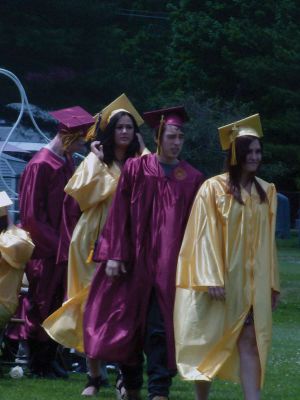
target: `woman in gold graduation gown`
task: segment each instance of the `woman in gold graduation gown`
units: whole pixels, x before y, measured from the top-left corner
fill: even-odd
[[[127,97],[123,94],[100,112],[98,123],[100,130],[100,141],[91,143],[91,152],[82,162],[66,186],[64,191],[77,201],[81,209],[82,214],[74,230],[69,250],[68,271],[67,300],[60,308],[44,321],[43,327],[53,339],[66,347],[74,348],[80,352],[84,352],[83,343],[83,313],[96,263],[92,259],[95,242],[104,225],[114,193],[116,189],[122,166],[128,158],[147,152],[141,136],[138,132],[143,120]],[[99,373],[100,363],[96,360],[89,360],[90,378],[86,388],[82,394],[87,396],[93,395],[98,391],[101,380]],[[99,128],[95,125],[90,131]]]
[[[14,225],[9,226],[6,206],[13,204],[5,192],[0,192],[0,274],[0,330],[4,328],[6,324],[14,313],[18,304],[18,298],[24,273],[25,264],[30,258],[34,249],[34,245],[28,233],[22,229]]]
[[[177,366],[181,376],[196,383],[196,399],[201,400],[208,398],[210,383],[214,377],[241,382],[245,400],[259,399],[264,379],[267,354],[271,339],[272,311],[278,302],[279,286],[275,242],[276,200],[275,186],[255,176],[262,157],[260,138],[262,131],[258,114],[245,119],[219,129],[221,143],[224,150],[229,149],[228,160],[228,172],[207,180],[200,189],[194,203],[186,230],[178,261],[176,298],[174,315]]]

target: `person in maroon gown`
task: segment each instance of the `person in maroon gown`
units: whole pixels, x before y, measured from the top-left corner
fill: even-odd
[[[173,328],[173,312],[177,258],[192,203],[196,193],[204,179],[203,175],[186,162],[179,159],[184,140],[182,126],[187,117],[183,106],[174,108],[145,113],[144,118],[149,125],[156,128],[157,154],[149,154],[136,159],[129,159],[124,166],[106,224],[99,240],[93,259],[100,263],[94,276],[84,315],[84,336],[85,350],[87,357],[120,363],[128,399],[139,399],[143,378],[143,351],[147,358],[148,387],[149,399],[164,399],[168,397],[172,378],[176,371]]]
[[[42,377],[54,376],[53,365],[56,353],[57,344],[51,340],[41,326],[42,322],[62,304],[65,286],[66,262],[56,263],[60,234],[63,202],[65,194],[63,189],[74,171],[74,166],[72,154],[81,150],[85,142],[85,137],[88,129],[94,122],[93,117],[80,107],[73,107],[49,113],[59,122],[58,131],[54,139],[37,153],[33,157],[27,165],[21,177],[19,197],[20,205],[20,218],[22,227],[29,232],[35,245],[35,249],[31,259],[26,268],[26,273],[29,283],[28,300],[29,304],[26,311],[25,324],[30,351],[30,369],[33,374]],[[70,206],[70,214],[74,211]]]

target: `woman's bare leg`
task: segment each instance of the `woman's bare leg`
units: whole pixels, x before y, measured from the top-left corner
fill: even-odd
[[[96,359],[87,358],[87,363],[89,374],[92,378],[97,377],[100,375],[101,367],[101,361]]]
[[[242,331],[238,340],[238,347],[240,359],[240,376],[245,400],[260,400],[260,388],[261,372],[261,368],[255,333],[254,323],[250,325],[245,325],[242,330]]]
[[[101,373],[100,375],[101,362],[100,360],[87,358],[88,374],[88,382],[85,388],[82,393],[83,396],[95,396],[99,390],[100,385],[101,381]]]
[[[211,382],[201,381],[197,381],[199,382],[195,382],[195,399],[198,400],[207,400],[208,398]]]

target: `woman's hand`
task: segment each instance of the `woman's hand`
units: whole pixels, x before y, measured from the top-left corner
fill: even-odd
[[[93,152],[100,161],[103,161],[104,157],[103,148],[100,141],[93,141],[90,146],[91,152]]]
[[[112,260],[108,260],[106,264],[106,266],[105,271],[107,276],[113,278],[119,277],[122,274],[126,274],[127,271],[126,270],[124,262],[120,261]]]
[[[142,137],[140,133],[136,133],[139,143],[140,147],[140,155],[142,154],[146,147]]]
[[[208,287],[208,293],[211,299],[214,300],[225,301],[226,296],[225,289],[224,287]]]

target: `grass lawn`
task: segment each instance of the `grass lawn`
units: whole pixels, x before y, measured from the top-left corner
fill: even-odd
[[[262,396],[262,400],[300,400],[300,246],[295,235],[291,240],[282,240],[278,241],[282,291],[280,307],[274,314],[273,343],[268,365],[265,385]],[[68,380],[45,380],[31,379],[27,377],[18,380],[14,380],[5,375],[0,380],[0,400],[50,400],[59,399],[66,400],[70,399],[75,400],[84,399],[80,394],[85,382],[85,374],[72,374]],[[210,400],[234,400],[243,399],[239,386],[227,382],[215,381],[211,390]],[[177,376],[172,387],[171,398],[178,400],[193,399],[193,389],[191,384],[180,380]],[[115,399],[113,387],[108,389],[101,390],[97,397],[107,399]],[[110,374],[110,381],[113,386],[115,374]],[[146,399],[146,390],[143,395]]]

